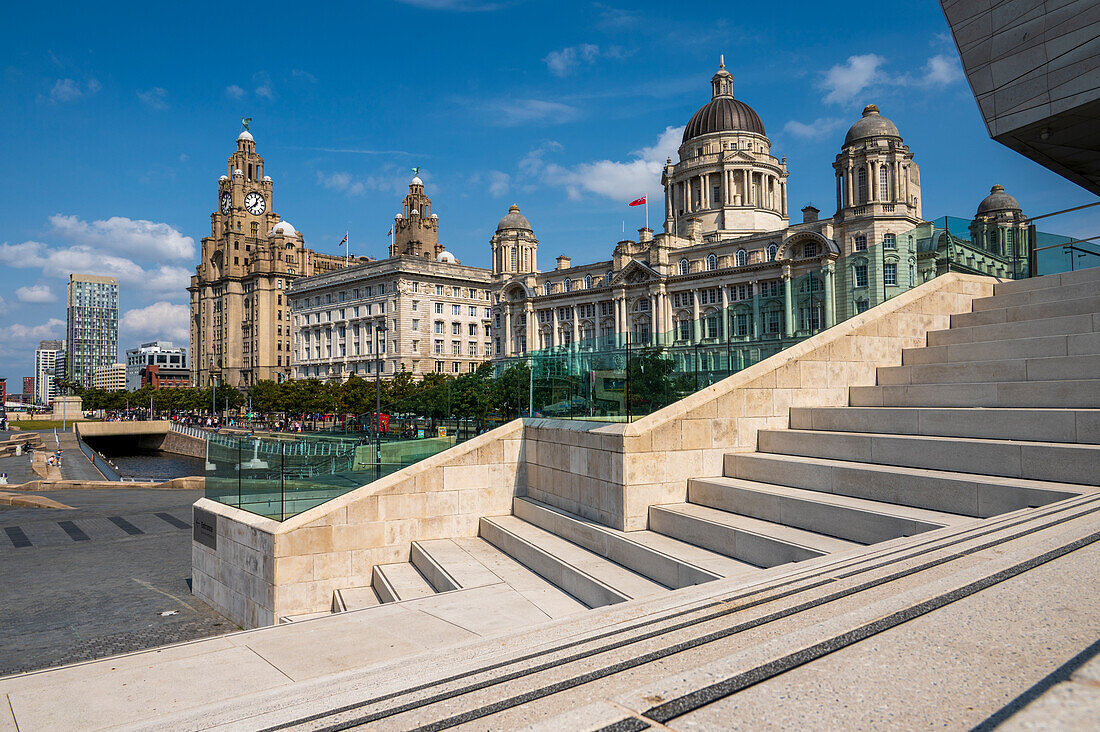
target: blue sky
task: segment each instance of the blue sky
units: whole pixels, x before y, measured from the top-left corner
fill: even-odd
[[[1092,201],[1085,191],[988,139],[937,3],[695,2],[684,15],[678,3],[543,2],[515,0],[374,0],[364,3],[180,3],[51,4],[45,12],[28,2],[10,7],[0,37],[0,181],[0,371],[13,387],[32,372],[33,350],[41,338],[64,336],[64,282],[70,271],[118,275],[121,282],[121,349],[158,337],[186,342],[186,283],[216,203],[216,186],[244,116],[253,117],[252,131],[275,184],[275,209],[303,233],[309,246],[329,253],[350,229],[353,255],[384,256],[388,229],[414,165],[420,165],[447,246],[466,264],[489,265],[488,239],[510,203],[517,202],[535,227],[543,269],[561,252],[580,262],[609,256],[625,219],[628,231],[641,225],[640,212],[624,204],[644,192],[659,202],[659,165],[675,149],[682,125],[710,97],[709,81],[721,52],[735,78],[735,95],[759,111],[777,155],[788,158],[790,214],[812,201],[827,216],[835,209],[831,164],[847,128],[870,102],[895,122],[921,165],[925,216],[969,215],[994,182],[1003,184],[1033,214]],[[1085,213],[1055,219],[1054,232],[1092,236],[1100,226],[1100,214]]]

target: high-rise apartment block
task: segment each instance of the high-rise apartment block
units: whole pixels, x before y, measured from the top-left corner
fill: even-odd
[[[33,400],[37,404],[48,405],[57,394],[56,381],[58,377],[58,367],[63,371],[65,348],[60,340],[43,340],[35,352]]]
[[[115,363],[118,357],[118,283],[116,278],[83,274],[70,274],[67,298],[67,365],[68,379],[81,386],[91,386],[96,369]]]

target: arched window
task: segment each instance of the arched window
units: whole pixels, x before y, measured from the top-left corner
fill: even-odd
[[[735,264],[740,267],[747,265],[747,252],[743,249],[741,249],[736,252],[735,257]]]
[[[883,201],[889,200],[888,183],[888,173],[886,165],[879,168],[879,181],[878,200]]]
[[[707,256],[706,263],[706,267],[708,271],[712,271],[716,270],[718,266],[718,262],[717,257],[713,252]]]
[[[552,283],[548,282],[547,281],[544,285],[544,295],[548,295],[552,294]]]
[[[690,270],[690,266],[688,261],[686,258],[682,258],[679,262],[679,274],[684,275],[688,274]]]
[[[803,256],[808,258],[817,256],[818,252],[817,243],[815,242],[808,242],[804,247],[803,252]]]
[[[572,280],[567,277],[564,281],[564,292],[572,292]]]
[[[867,184],[868,185],[866,168],[861,167],[858,171],[857,176],[857,204],[865,204],[868,200]]]
[[[604,285],[606,286],[610,286],[612,278],[612,271],[608,271],[605,276]]]
[[[586,275],[584,279],[584,289],[591,289],[593,284],[593,280],[591,275]]]
[[[518,271],[518,253],[517,248],[514,246],[510,248],[511,250],[511,267],[512,271]]]
[[[778,249],[778,245],[774,244],[769,245],[767,249],[767,261],[774,262],[776,259]]]

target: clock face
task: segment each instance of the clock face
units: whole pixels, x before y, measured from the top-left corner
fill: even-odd
[[[245,207],[248,212],[254,215],[261,215],[266,209],[266,203],[264,198],[260,193],[254,192],[249,192],[245,198]]]
[[[223,214],[227,214],[229,212],[232,200],[230,192],[224,192],[221,197],[220,201],[221,211]]]

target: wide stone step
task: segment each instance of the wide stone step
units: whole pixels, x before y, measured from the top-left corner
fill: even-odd
[[[1092,333],[1100,330],[1100,320],[1094,312],[1039,320],[997,323],[985,325],[973,325],[965,327],[955,327],[945,330],[935,330],[927,332],[927,346],[937,346],[966,343],[1027,339],[1056,335],[1066,335]]]
[[[1094,444],[1100,443],[1100,409],[1050,409],[915,407],[791,407],[790,424],[791,429],[855,432],[869,431],[882,433],[958,437]]]
[[[502,580],[451,539],[440,539],[413,542],[409,560],[430,583],[437,592],[443,592],[458,589],[484,586],[498,583]]]
[[[570,514],[532,499],[516,497],[513,504],[513,514],[517,517],[668,587],[677,588],[712,581],[724,576],[705,569],[677,556],[634,541],[635,531],[628,534]]]
[[[1077,380],[1100,379],[1100,355],[1079,355],[1037,358],[1020,358],[964,363],[906,365],[877,368],[877,385],[968,383]]]
[[[950,324],[952,328],[1015,322],[1042,320],[1082,314],[1092,314],[1100,312],[1100,295],[1093,293],[1083,296],[1083,293],[1072,299],[996,308],[967,313],[959,313],[950,315]]]
[[[1055,335],[1026,338],[997,340],[903,349],[902,356],[902,365],[912,365],[942,363],[962,363],[1064,356],[1095,355],[1100,353],[1100,331],[1067,335]]]
[[[986,382],[951,384],[920,384],[873,386],[854,386],[849,388],[849,402],[851,406],[866,407],[929,407],[1050,408],[1068,409],[1100,407],[1100,380],[1058,380],[1052,381]]]
[[[390,564],[374,566],[372,576],[372,586],[382,603],[414,599],[434,595],[436,591],[422,574],[411,563],[402,562]]]
[[[979,298],[972,300],[972,310],[975,312],[995,309],[1065,300],[1070,300],[1100,294],[1100,278],[1094,278],[1088,281],[1069,284],[1059,284],[1051,286],[1022,290],[1015,292],[1003,292],[1001,284],[995,285],[994,296]]]
[[[1002,282],[995,284],[994,289],[994,296],[1070,286],[1087,286],[1093,283],[1100,283],[1100,267],[1092,267],[1075,271],[1041,276],[1032,278]]]
[[[592,607],[607,605],[658,593],[668,588],[579,546],[513,516],[481,517],[479,534],[499,549],[566,592]]]
[[[650,506],[648,520],[651,530],[760,567],[771,567],[807,559],[860,546],[860,544],[780,524],[690,503]]]
[[[802,456],[757,453],[726,454],[724,462],[724,474],[730,477],[769,482],[810,490],[869,499],[883,503],[909,506],[960,515],[985,518],[1025,508],[1044,505],[1095,489],[1090,486],[936,470]]]
[[[974,520],[969,517],[780,485],[727,477],[688,480],[688,502],[864,544],[874,543]]]
[[[952,438],[932,436],[798,430],[759,430],[758,435],[758,452],[828,458],[861,462],[1050,481],[1100,485],[1100,446],[1045,442]]]
[[[372,586],[340,588],[334,592],[332,612],[338,612],[358,610],[379,605],[382,602]]]
[[[479,537],[461,537],[453,540],[455,544],[509,586],[552,618],[565,617],[588,609],[586,605],[529,569],[485,540]]]

